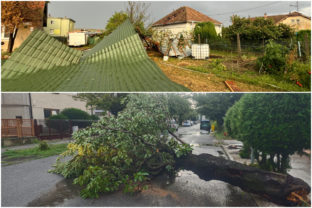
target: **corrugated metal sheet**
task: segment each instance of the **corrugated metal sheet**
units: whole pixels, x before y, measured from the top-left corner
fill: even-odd
[[[17,56],[14,51],[9,63],[5,62],[3,71],[6,75],[2,77],[2,91],[73,91],[71,92],[91,91],[188,91],[188,89],[171,81],[147,55],[142,43],[138,35],[129,21],[126,21],[111,34],[105,38],[92,49],[83,54],[76,54],[71,50],[77,51],[66,46],[58,47],[59,51],[55,50],[49,43],[56,46],[60,44],[53,41],[49,42],[45,41],[47,49],[43,52],[39,53],[37,47],[30,47],[33,45],[42,45],[42,39],[34,38],[34,34],[25,41],[32,42],[27,51],[21,51],[17,53],[26,56],[25,61],[19,63],[16,58],[12,59],[13,56]],[[51,59],[53,64],[41,68],[44,62]],[[36,62],[38,63],[28,66],[26,63]],[[32,54],[42,54],[38,57]],[[42,34],[41,31],[35,33]],[[22,70],[16,66],[21,66]],[[24,53],[28,53],[27,57]]]

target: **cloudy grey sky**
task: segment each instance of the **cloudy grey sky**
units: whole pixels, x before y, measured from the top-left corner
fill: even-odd
[[[230,23],[230,16],[234,14],[245,17],[262,16],[265,12],[269,15],[284,14],[297,9],[289,5],[296,5],[296,1],[157,1],[150,1],[150,7],[149,11],[151,15],[151,22],[154,22],[182,6],[189,6],[221,22],[227,27]],[[55,17],[68,17],[73,19],[76,21],[75,28],[85,28],[104,29],[107,22],[114,12],[125,10],[127,6],[127,2],[123,1],[103,1],[50,1],[48,8],[48,13]],[[310,1],[299,1],[299,11],[308,16],[311,16],[311,5]]]

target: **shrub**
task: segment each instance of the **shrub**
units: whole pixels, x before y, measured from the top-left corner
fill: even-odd
[[[286,69],[286,56],[288,52],[288,48],[282,45],[276,43],[270,40],[268,44],[265,47],[265,52],[263,56],[258,58],[257,62],[257,66],[260,72],[261,71],[271,74],[283,74]]]
[[[62,114],[57,114],[59,115],[54,115],[49,117],[46,121],[46,124],[48,127],[56,130],[62,134],[63,134],[70,129],[70,123],[67,117]]]
[[[48,150],[49,148],[48,143],[45,141],[41,141],[38,145],[39,150],[44,151],[44,150]]]
[[[298,85],[305,88],[311,89],[311,65],[309,62],[308,64],[297,62],[299,61],[295,61],[289,68],[289,72],[285,75],[285,77],[293,81]]]
[[[72,126],[77,126],[80,128],[84,128],[91,125],[92,121],[89,120],[94,120],[95,117],[91,117],[88,113],[82,110],[75,108],[67,108],[63,110],[62,110],[60,114],[65,116],[67,119],[71,120],[72,124]]]

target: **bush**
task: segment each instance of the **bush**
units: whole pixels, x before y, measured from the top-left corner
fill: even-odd
[[[70,122],[67,117],[62,114],[57,114],[59,115],[54,115],[49,117],[46,121],[46,124],[48,127],[56,130],[62,134],[63,134],[70,129]]]
[[[82,110],[75,108],[67,108],[63,110],[60,114],[65,116],[67,119],[71,120],[72,124],[72,126],[77,126],[80,128],[84,128],[91,125],[92,123],[91,119],[92,120],[98,120],[98,117],[89,115],[88,113]]]
[[[311,65],[309,62],[308,64],[297,62],[299,61],[295,61],[289,68],[289,72],[285,75],[285,77],[293,81],[298,85],[305,88],[311,89]]]
[[[268,41],[270,42],[265,46],[265,51],[264,56],[258,58],[257,63],[258,70],[265,73],[274,74],[283,74],[286,69],[286,56],[288,53],[288,48],[282,45],[276,43],[272,41]]]
[[[41,141],[38,146],[39,150],[44,151],[44,150],[48,150],[49,148],[48,143],[45,141]]]

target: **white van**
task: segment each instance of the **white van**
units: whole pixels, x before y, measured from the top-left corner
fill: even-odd
[[[88,41],[88,37],[86,33],[84,32],[70,32],[68,38],[68,45],[71,46],[82,46],[87,45]]]

